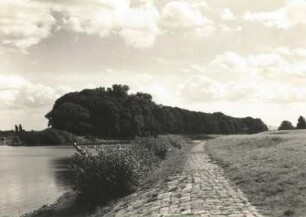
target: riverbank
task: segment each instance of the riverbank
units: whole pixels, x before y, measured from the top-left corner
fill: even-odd
[[[236,184],[241,188],[251,202],[258,207],[266,216],[275,217],[285,216],[300,217],[305,216],[306,212],[306,178],[305,166],[306,164],[306,130],[296,130],[294,131],[278,131],[261,133],[256,135],[246,135],[224,136],[208,141],[207,145],[207,149],[210,155],[218,164],[222,166],[227,176]]]
[[[187,159],[181,171],[171,176],[167,177],[166,182],[164,185],[154,184],[148,189],[141,189],[137,191],[123,200],[115,203],[111,210],[104,214],[95,215],[94,217],[130,217],[134,216],[145,217],[156,217],[185,216],[226,217],[224,216],[233,217],[262,217],[255,207],[250,203],[240,189],[233,185],[224,175],[221,168],[211,161],[204,148],[206,142],[200,141],[195,144],[189,152]]]
[[[158,183],[162,184],[167,177],[181,170],[182,166],[184,163],[185,155],[188,151],[191,146],[190,141],[185,138],[179,137],[174,138],[170,139],[165,136],[162,136],[164,142],[166,141],[169,143],[170,147],[167,154],[165,159],[147,175],[145,179],[141,180],[140,184],[136,186],[135,190],[141,188],[148,188],[154,183]],[[65,216],[74,217],[90,215],[90,214],[103,212],[109,209],[114,201],[110,200],[101,207],[98,206],[94,208],[88,208],[82,203],[78,199],[77,194],[73,193],[68,193],[63,196],[55,203],[41,208],[37,210],[27,214],[23,215],[23,217],[50,217]],[[142,142],[146,142],[143,139]],[[119,198],[120,201],[123,198]]]

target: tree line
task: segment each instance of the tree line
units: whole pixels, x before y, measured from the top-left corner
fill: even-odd
[[[286,120],[282,121],[281,125],[279,126],[278,130],[286,130],[301,129],[306,129],[306,121],[304,117],[302,116],[301,115],[298,119],[298,121],[296,126],[295,128],[291,122]]]
[[[35,130],[28,131],[24,130],[21,124],[17,125],[16,123],[14,131],[7,131],[5,134],[11,138],[11,145],[16,146],[22,145],[25,146],[34,146],[55,145],[63,145],[69,143],[78,142],[80,141],[79,137],[71,133],[61,130],[54,129],[50,128],[44,130],[38,131],[33,131]]]
[[[266,125],[259,119],[255,119],[251,117],[241,118],[236,118],[227,116],[220,112],[214,113],[208,113],[191,111],[175,107],[159,105],[154,102],[150,94],[144,93],[128,94],[129,87],[125,85],[114,85],[110,88],[85,89],[79,92],[71,92],[57,99],[51,111],[46,116],[49,125],[53,128],[67,131],[79,135],[91,135],[106,138],[133,138],[137,136],[142,136],[164,134],[241,134],[248,134],[257,133],[268,129]]]

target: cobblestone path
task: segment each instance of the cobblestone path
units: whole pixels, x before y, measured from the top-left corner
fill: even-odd
[[[204,148],[205,142],[201,142],[194,146],[189,155],[184,169],[179,175],[168,178],[166,185],[160,186],[154,186],[149,190],[138,191],[132,195],[128,196],[125,200],[115,204],[113,208],[106,216],[118,217],[157,216],[186,216],[209,217],[263,217],[258,212],[255,207],[250,204],[242,192],[229,181],[224,175],[222,169],[212,162],[208,155],[205,152]]]

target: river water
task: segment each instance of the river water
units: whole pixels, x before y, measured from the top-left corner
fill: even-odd
[[[75,151],[73,147],[69,146],[56,146],[24,147],[13,147],[0,145],[0,217],[7,216],[11,217],[20,215],[35,209],[39,208],[43,205],[52,203],[60,196],[64,193],[70,190],[70,186],[65,175],[65,160],[69,158]]]

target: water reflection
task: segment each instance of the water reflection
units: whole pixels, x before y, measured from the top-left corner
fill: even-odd
[[[20,147],[0,146],[0,216],[17,216],[21,214],[40,207],[44,204],[48,203],[52,203],[61,195],[65,192],[70,190],[70,186],[69,177],[66,170],[67,164],[67,159],[75,150],[71,147]]]
[[[71,186],[71,182],[70,175],[68,170],[70,157],[67,157],[63,158],[59,158],[51,161],[52,165],[52,167],[55,169],[53,170],[56,183],[59,186]]]

